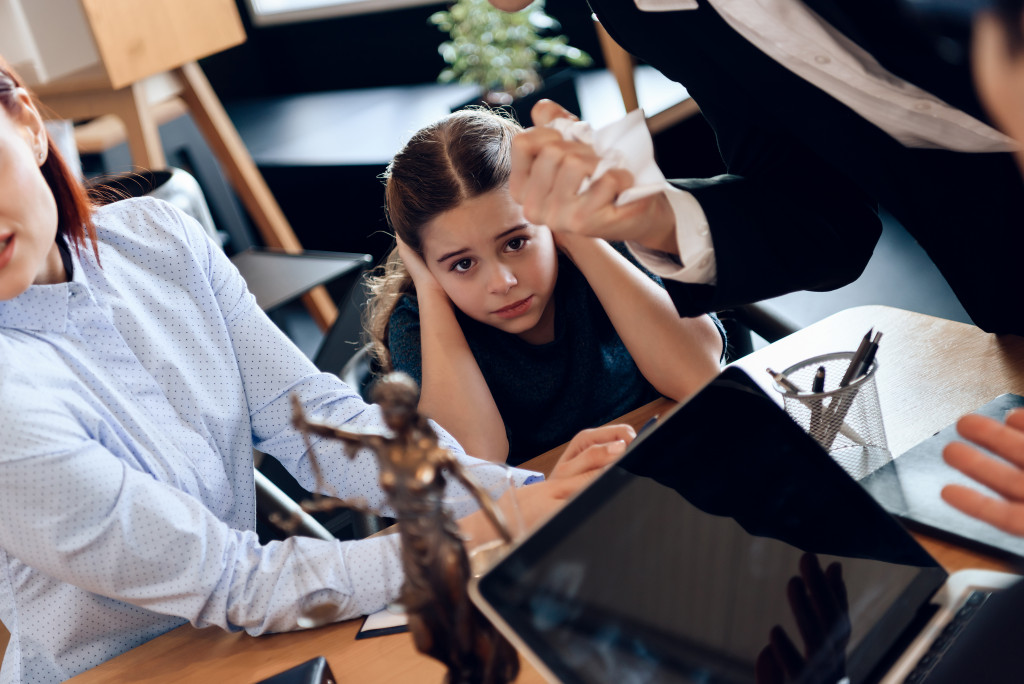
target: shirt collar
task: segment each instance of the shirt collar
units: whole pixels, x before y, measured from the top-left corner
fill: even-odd
[[[39,332],[63,332],[66,328],[69,312],[71,298],[77,296],[88,296],[88,290],[81,265],[74,250],[62,251],[62,258],[65,262],[65,268],[72,272],[72,277],[69,282],[47,285],[32,285],[25,292],[11,300],[0,302],[0,328],[8,328]],[[67,265],[70,260],[71,268]]]

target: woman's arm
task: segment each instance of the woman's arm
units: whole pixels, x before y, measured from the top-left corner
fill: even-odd
[[[399,253],[415,283],[419,308],[422,377],[419,410],[445,428],[469,454],[490,461],[503,462],[507,459],[509,447],[502,417],[456,317],[451,301],[418,255],[399,240]]]
[[[722,338],[710,317],[680,318],[668,294],[655,282],[604,240],[556,232],[556,241],[585,276],[640,371],[661,394],[678,401],[690,396],[718,374],[722,348]]]

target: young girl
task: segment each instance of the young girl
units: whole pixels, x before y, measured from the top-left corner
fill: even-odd
[[[511,140],[521,129],[511,120],[481,109],[455,112],[416,133],[387,167],[386,210],[398,243],[380,276],[372,280],[366,325],[379,366],[409,372],[421,385],[420,409],[443,425],[474,455],[515,465],[559,444],[579,428],[605,423],[661,395],[677,400],[686,399],[718,373],[725,335],[712,317],[681,319],[658,281],[641,270],[625,251],[598,239],[555,236],[546,227],[528,224],[508,191]]]
[[[320,373],[262,312],[236,269],[198,223],[163,203],[146,197],[94,208],[57,154],[32,99],[0,59],[0,419],[5,447],[0,451],[0,621],[12,633],[0,672],[0,682],[59,682],[183,623],[257,633],[298,629],[307,599],[319,597],[338,620],[377,610],[396,598],[403,579],[395,534],[350,543],[297,537],[261,546],[256,534],[252,448],[276,456],[308,490],[316,481],[302,436],[292,427],[290,398],[297,394],[307,415],[343,428],[380,434],[385,428],[379,407],[367,405],[334,375]],[[621,426],[580,436],[547,481],[521,489],[517,498],[527,522],[543,517],[623,450],[633,430]],[[388,515],[373,455],[350,460],[336,443],[315,445],[325,478],[342,498],[360,498]],[[463,536],[478,545],[493,535],[476,512],[459,521]],[[504,468],[473,468],[485,485],[506,482]],[[441,443],[472,464],[446,433],[439,431]],[[522,485],[531,473],[514,469],[513,480]],[[466,491],[452,484],[454,498]]]

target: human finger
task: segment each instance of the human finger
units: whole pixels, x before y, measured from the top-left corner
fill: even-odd
[[[551,194],[556,197],[575,198],[580,196],[580,189],[584,180],[592,175],[600,162],[600,158],[590,146],[580,143],[568,143],[562,149],[562,157],[560,161],[557,176],[551,188]]]
[[[510,167],[509,188],[511,196],[517,202],[523,205],[523,194],[528,182],[531,178],[535,161],[539,154],[548,147],[564,141],[563,136],[554,129],[541,127],[529,129],[516,135],[512,142],[510,156]]]
[[[557,118],[567,118],[575,121],[579,119],[573,114],[560,105],[549,99],[541,99],[531,109],[531,118],[535,126],[545,126],[553,120]]]
[[[830,628],[841,618],[842,610],[823,569],[821,567],[816,554],[808,553],[801,558],[800,565],[801,575],[807,587],[810,600],[824,627]]]
[[[784,630],[780,626],[775,626],[770,631],[770,643],[777,661],[778,661],[788,677],[795,679],[799,677],[804,668],[805,660]]]
[[[943,458],[946,463],[1010,501],[1024,501],[1024,472],[1018,467],[1002,460],[990,457],[972,446],[961,442],[952,442],[943,449]]]
[[[947,503],[964,513],[980,520],[1008,533],[1019,536],[1024,536],[1024,505],[1008,502],[990,497],[968,487],[960,485],[948,485],[941,490],[941,496]]]
[[[760,651],[755,662],[755,680],[756,684],[784,684],[785,680],[785,675],[780,665],[775,657],[774,652],[770,644]]]
[[[813,601],[809,596],[807,583],[801,577],[792,577],[786,585],[787,599],[796,622],[798,631],[804,643],[806,653],[810,654],[820,650],[823,640],[824,625]]]
[[[536,155],[530,175],[521,188],[519,200],[528,221],[559,229],[560,217],[567,208],[578,202],[579,189],[584,178],[591,174],[599,162],[599,158],[588,145],[575,141],[558,140],[548,145]]]
[[[1024,432],[1024,409],[1014,409],[1007,414],[1005,421],[1006,425],[1007,425],[1014,429]]]
[[[584,198],[585,203],[578,210],[587,216],[588,225],[584,232],[590,235],[611,240],[631,240],[645,243],[648,237],[656,230],[657,204],[665,199],[661,193],[634,200],[622,205],[616,204],[620,195],[633,186],[633,176],[625,169],[614,169],[603,175],[593,184]],[[674,236],[674,213],[670,217],[671,224],[664,227]]]
[[[842,574],[842,565],[838,562],[833,562],[826,570],[826,578],[831,589],[832,593],[836,600],[839,608],[843,614],[847,614],[849,610],[848,596],[844,580]]]
[[[991,418],[975,414],[968,414],[960,419],[957,423],[957,432],[964,438],[1024,468],[1024,431]],[[1015,418],[1015,422],[1020,419]]]
[[[603,468],[612,464],[624,453],[628,445],[622,439],[609,442],[591,445],[569,459],[561,460],[552,471],[552,478],[569,478]]]
[[[561,462],[570,460],[592,445],[601,444],[617,441],[623,441],[628,445],[636,437],[636,431],[632,426],[624,423],[613,424],[581,430],[571,439],[559,461]]]
[[[568,229],[573,232],[613,238],[622,230],[619,226],[621,214],[615,206],[615,202],[618,196],[633,184],[633,175],[625,169],[609,169],[597,179],[591,183],[586,192],[580,195],[580,201],[575,208],[575,214],[567,219]]]

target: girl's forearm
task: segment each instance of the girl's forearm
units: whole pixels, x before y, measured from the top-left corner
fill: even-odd
[[[587,279],[641,373],[663,395],[678,401],[690,396],[719,373],[723,340],[710,317],[680,318],[666,291],[605,241],[584,238],[571,240],[562,247]]]
[[[446,297],[420,297],[420,317],[422,380],[419,408],[422,413],[433,419],[449,432],[470,455],[490,461],[505,462],[508,454],[508,444],[502,419],[489,389],[455,316],[451,303]]]

